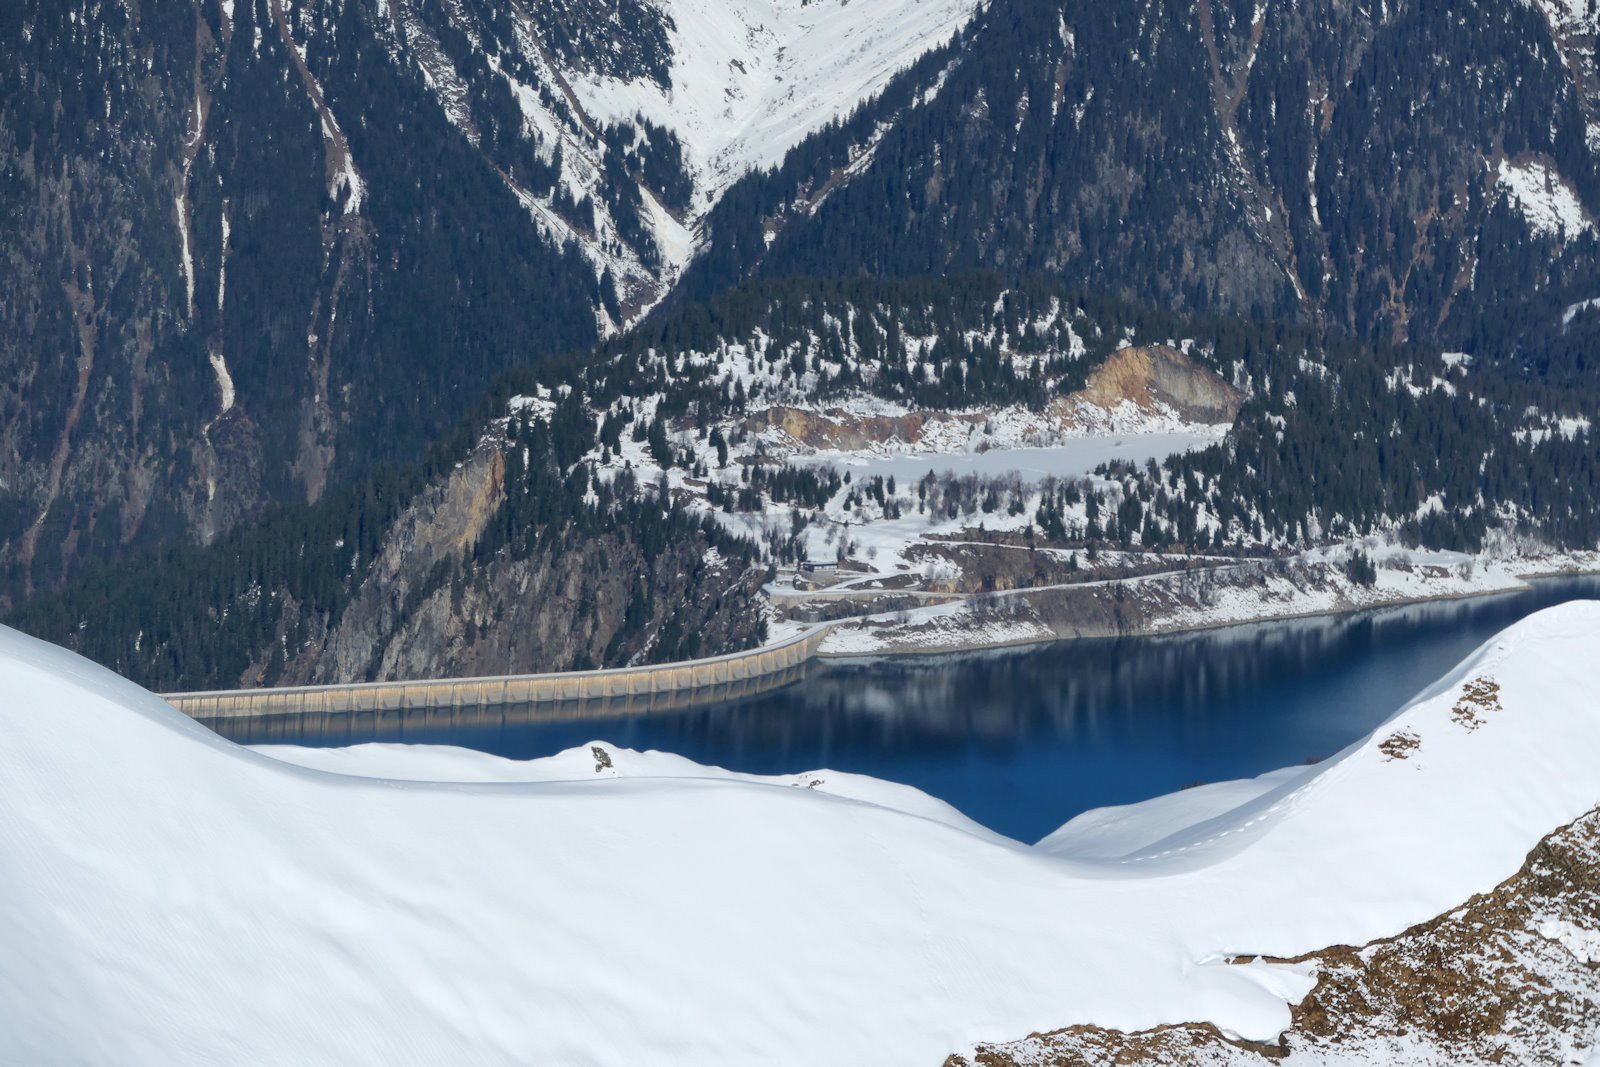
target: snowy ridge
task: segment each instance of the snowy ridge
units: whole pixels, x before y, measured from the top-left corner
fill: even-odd
[[[765,780],[597,744],[529,765],[452,751],[374,747],[334,753],[250,752],[220,740],[139,688],[52,646],[0,631],[0,671],[10,698],[0,720],[0,859],[9,905],[0,915],[0,1058],[10,1062],[471,1062],[928,1063],[977,1039],[1087,1022],[1127,1029],[1198,1019],[1248,1037],[1271,1039],[1314,979],[1302,968],[1227,963],[1234,954],[1295,955],[1331,944],[1359,944],[1440,914],[1517,870],[1531,844],[1600,801],[1600,705],[1587,666],[1600,635],[1600,604],[1579,602],[1538,614],[1499,635],[1372,735],[1324,764],[1079,817],[1033,849],[996,838],[913,790],[829,772]]]
[[[1273,772],[1249,782],[1225,783],[1122,808],[1085,813],[1045,839],[1038,848],[1064,857],[1187,871],[1209,870],[1208,877],[1265,876],[1268,864],[1308,862],[1300,856],[1309,840],[1319,849],[1339,838],[1351,867],[1330,866],[1323,855],[1309,861],[1317,877],[1344,884],[1328,895],[1337,898],[1367,877],[1398,842],[1381,833],[1349,835],[1334,824],[1362,813],[1391,813],[1419,830],[1462,823],[1449,809],[1465,807],[1492,823],[1485,809],[1505,803],[1513,820],[1549,818],[1551,830],[1600,802],[1600,775],[1577,774],[1575,781],[1518,783],[1519,797],[1469,798],[1470,783],[1523,766],[1572,767],[1552,750],[1569,744],[1593,754],[1600,730],[1600,700],[1570,701],[1540,693],[1539,664],[1555,670],[1554,656],[1580,654],[1600,633],[1600,604],[1584,602],[1548,610],[1503,632],[1418,696],[1376,732],[1319,765]],[[1409,846],[1410,855],[1393,869],[1398,894],[1426,898],[1437,874],[1470,882],[1474,871],[1515,869],[1530,843],[1486,837],[1437,838],[1424,833]],[[1384,936],[1366,916],[1354,923],[1360,932],[1329,938],[1328,943],[1359,943]],[[1283,944],[1304,938],[1303,915],[1291,927],[1262,920],[1262,928],[1277,925]],[[1569,665],[1561,674],[1574,681],[1584,672]],[[1533,716],[1540,724],[1511,724],[1512,717]]]

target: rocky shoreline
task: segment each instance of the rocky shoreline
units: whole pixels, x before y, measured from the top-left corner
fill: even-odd
[[[1217,568],[989,594],[954,603],[836,622],[817,653],[828,658],[886,655],[958,653],[1074,639],[1156,635],[1325,616],[1525,590],[1530,580],[1600,574],[1600,560],[1583,554],[1517,561],[1511,566],[1475,561],[1465,565],[1414,564],[1381,568],[1371,587],[1352,580],[1343,564],[1329,561],[1269,561],[1233,569]]]

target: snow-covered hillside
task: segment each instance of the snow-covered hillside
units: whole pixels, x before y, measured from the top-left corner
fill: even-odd
[[[864,581],[906,586],[932,577],[926,557],[947,552],[935,542],[1004,532],[1031,545],[1041,530],[1041,567],[1065,566],[1084,546],[1064,547],[1069,526],[1078,540],[1118,504],[1081,495],[1091,470],[1114,463],[1122,471],[1224,441],[1253,383],[1249,375],[1219,359],[1214,346],[1184,337],[1136,345],[1137,329],[1108,308],[1087,309],[1059,290],[972,279],[930,286],[877,280],[763,293],[643,327],[636,336],[610,343],[583,374],[583,396],[600,429],[584,456],[596,480],[616,484],[622,478],[713,515],[727,530],[760,543],[779,569],[807,560],[839,560]],[[563,387],[542,385],[509,401],[510,420],[553,420]],[[1245,523],[1230,531],[1208,516],[1196,523],[1210,547],[1214,530],[1233,538],[1249,535]],[[1064,480],[1074,484],[1054,524],[1055,497]],[[1096,484],[1121,497],[1122,484],[1101,478]],[[1028,566],[1031,584],[1044,584],[1038,567]],[[1153,527],[1140,545],[1148,550],[1157,541]],[[1027,583],[1010,574],[1000,588]]]
[[[684,145],[695,180],[697,212],[709,208],[727,185],[751,169],[773,167],[808,134],[847,113],[882,89],[891,77],[929,49],[943,44],[976,12],[976,0],[659,0],[659,8],[672,24],[670,84],[598,74],[576,76],[571,87],[591,115],[609,122],[627,122],[639,115],[675,132]]]
[[[932,1063],[978,1039],[1090,1022],[1127,1029],[1201,1019],[1248,1038],[1272,1038],[1314,981],[1304,967],[1230,962],[1237,955],[1287,955],[1394,934],[1496,885],[1543,835],[1591,809],[1600,793],[1600,703],[1587,668],[1600,633],[1600,603],[1552,608],[1504,632],[1368,738],[1323,764],[1081,817],[1032,848],[998,838],[912,789],[829,772],[761,779],[597,744],[529,764],[421,748],[251,752],[222,741],[146,692],[76,657],[8,630],[0,634],[0,673],[7,697],[0,724],[0,1059],[9,1062],[215,1063]]]

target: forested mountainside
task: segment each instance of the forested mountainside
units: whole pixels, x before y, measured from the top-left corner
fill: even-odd
[[[758,447],[746,420],[777,401],[832,403],[857,394],[885,404],[928,373],[931,398],[950,408],[1008,404],[1037,407],[1077,387],[1119,340],[1172,336],[1173,316],[1082,296],[1057,283],[978,275],[956,279],[758,283],[662,316],[585,359],[554,361],[506,377],[488,414],[467,421],[426,459],[225,534],[210,545],[144,551],[123,565],[38,596],[7,618],[8,623],[63,643],[156,689],[343,680],[652,662],[746,648],[765,630],[765,612],[755,593],[773,561],[796,556],[788,507],[811,510],[846,492],[838,475],[768,463],[740,482],[738,457]],[[680,484],[709,466],[734,482],[726,508],[708,505],[709,477],[692,493]],[[783,512],[776,544],[757,526],[715,519],[713,511],[758,517],[769,506]],[[668,471],[681,483],[662,491]]]
[[[766,160],[883,83],[897,66],[945,39],[971,12],[971,3],[902,5],[788,4],[765,22],[736,5],[708,23],[674,21],[673,4],[378,0],[27,0],[0,11],[0,374],[0,600],[14,600],[144,543],[208,540],[267,503],[310,499],[438,438],[504,369],[584,347],[660,298],[691,248],[693,215],[753,161]],[[796,101],[786,82],[822,68],[838,82]],[[859,46],[819,64],[827,32],[853,30]],[[658,120],[666,107],[697,136],[687,143]]]
[[[1505,356],[1591,291],[1600,272],[1594,223],[1600,204],[1593,11],[1582,3],[1410,2],[1151,0],[1082,5],[1019,0],[994,4],[972,26],[948,66],[932,61],[840,127],[804,143],[775,172],[753,175],[731,190],[707,221],[707,246],[682,285],[687,295],[706,296],[745,275],[884,273],[910,275],[983,267],[1062,276],[1084,286],[1182,310],[1242,312],[1321,324],[1372,340],[1417,341]]]
[[[405,454],[452,424],[492,376],[534,352],[584,345],[596,338],[595,281],[578,252],[547,240],[486,156],[458,133],[419,74],[390,53],[403,45],[361,5],[288,8],[275,0],[200,5],[159,0],[152,3],[9,4],[0,16],[4,280],[0,303],[0,361],[6,381],[3,538],[11,596],[52,582],[131,543],[212,537],[265,500],[317,499],[332,484]]]
[[[1556,381],[1423,346],[1368,343],[1305,324],[1259,323],[1232,317],[1186,317],[1092,296],[1046,281],[1009,282],[992,274],[931,279],[762,282],[670,315],[601,348],[584,372],[585,389],[619,431],[650,411],[646,439],[660,440],[667,428],[694,429],[706,441],[711,427],[764,449],[770,410],[851,408],[851,398],[871,397],[882,405],[854,406],[858,425],[886,412],[978,411],[993,424],[1009,409],[1056,412],[1116,350],[1138,344],[1175,344],[1234,386],[1243,406],[1194,409],[1188,421],[1233,423],[1227,444],[1171,458],[1162,472],[1129,471],[1126,492],[1145,504],[1130,534],[1154,511],[1157,526],[1206,531],[1217,541],[1284,547],[1381,529],[1404,529],[1414,542],[1449,548],[1476,549],[1490,525],[1524,526],[1569,547],[1589,547],[1600,537],[1600,451],[1590,439],[1589,422],[1600,401],[1600,369],[1580,358]]]
[[[747,648],[765,631],[768,610],[757,591],[773,569],[806,556],[806,537],[914,516],[980,542],[985,523],[1012,522],[993,542],[1049,549],[1027,567],[1056,582],[1075,579],[1079,561],[1131,553],[1252,559],[1377,533],[1423,547],[1478,550],[1493,531],[1566,548],[1592,548],[1600,537],[1600,458],[1585,416],[1600,400],[1595,383],[1555,388],[1438,352],[1412,356],[1299,325],[1182,316],[1076,293],[1059,283],[973,275],[931,279],[761,282],[661,316],[642,332],[607,343],[593,358],[512,374],[485,422],[470,422],[428,461],[223,536],[211,546],[166,549],[36,598],[6,621],[68,646],[154,687],[168,689],[618,665]],[[1112,464],[1091,482],[851,480],[845,470],[802,462],[812,447],[870,448],[887,440],[955,434],[961,448],[1070,440],[1083,424],[1125,426],[1127,419],[1232,425],[1219,444],[1146,465]]]
[[[764,638],[767,621],[755,594],[767,571],[756,565],[756,546],[627,477],[600,482],[579,459],[595,444],[595,423],[576,402],[558,407],[545,422],[497,419],[482,440],[439,449],[426,466],[379,472],[349,490],[279,511],[263,524],[239,526],[208,545],[146,550],[132,562],[36,598],[8,620],[35,633],[48,633],[157,690],[557,670],[667,661],[746,648]]]
[[[976,407],[1063,414],[1107,354],[1126,341],[1183,342],[1245,399],[1234,444],[1181,459],[1176,484],[1129,491],[1165,515],[1154,527],[1275,546],[1362,528],[1427,527],[1437,543],[1475,544],[1493,523],[1529,524],[1565,545],[1589,537],[1589,435],[1600,328],[1600,119],[1594,12],[1582,2],[1131,0],[1125,3],[793,0],[757,9],[741,3],[351,0],[28,0],[0,14],[0,366],[0,603],[16,604],[122,560],[223,558],[181,547],[249,537],[319,501],[343,517],[385,464],[408,470],[506,373],[545,365],[522,382],[578,389],[598,427],[594,462],[616,462],[624,429],[657,465],[693,471],[718,448],[816,419],[818,405],[872,401],[907,419],[970,427]],[[1002,287],[1009,302],[987,320],[979,313]],[[1463,447],[1480,461],[1443,469]]]

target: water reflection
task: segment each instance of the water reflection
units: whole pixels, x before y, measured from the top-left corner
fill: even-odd
[[[825,767],[871,774],[919,786],[1002,833],[1032,841],[1087,808],[1142,799],[1193,783],[1239,777],[1330,755],[1366,733],[1475,647],[1518,618],[1556,602],[1600,595],[1600,577],[1543,581],[1526,593],[1163,637],[1095,640],[985,653],[809,664],[778,690],[697,695],[692,707],[573,706],[552,719],[549,707],[277,718],[213,724],[233,739],[330,745],[370,740],[451,743],[522,759],[547,754],[599,737],[626,747],[670,750],[704,762],[763,774]]]

